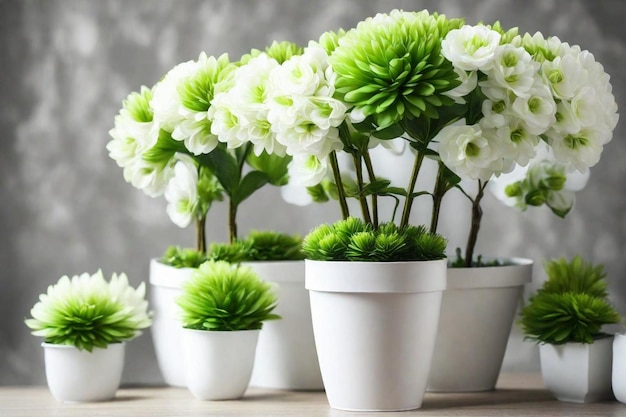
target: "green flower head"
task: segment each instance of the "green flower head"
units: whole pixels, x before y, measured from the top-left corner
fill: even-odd
[[[143,123],[153,122],[153,111],[150,105],[150,101],[152,100],[152,89],[142,85],[140,92],[132,92],[123,102],[123,107],[134,121]]]
[[[183,293],[177,301],[182,310],[182,323],[185,328],[201,330],[228,331],[261,329],[263,322],[267,320],[280,319],[278,315],[272,313],[277,304],[277,297],[273,292],[269,283],[263,281],[254,273],[250,267],[234,265],[224,261],[208,261],[200,266],[194,273],[189,281],[183,286]]]
[[[453,100],[443,94],[461,84],[451,63],[441,55],[441,42],[450,30],[461,27],[463,21],[459,19],[447,19],[444,15],[430,14],[426,11],[416,12],[406,12],[395,10],[388,14],[381,14],[363,21],[338,40],[339,45],[330,57],[330,62],[337,75],[335,84],[337,97],[352,106],[366,117],[370,116],[378,129],[383,129],[403,120],[421,117],[438,118],[438,108],[454,104]]]

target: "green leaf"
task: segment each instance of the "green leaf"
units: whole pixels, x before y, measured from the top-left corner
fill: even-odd
[[[404,134],[404,130],[399,123],[396,123],[383,129],[373,132],[373,136],[379,139],[384,140],[389,140],[394,139],[400,137]]]
[[[208,166],[218,180],[220,184],[227,194],[232,198],[233,195],[241,178],[241,174],[239,166],[235,157],[229,153],[224,144],[219,144],[214,150],[207,154],[198,155],[198,158],[203,165]]]
[[[265,173],[258,171],[252,171],[245,175],[238,186],[234,189],[234,193],[231,197],[233,204],[238,205],[246,199],[256,191],[269,182],[269,177]]]
[[[289,156],[282,157],[274,154],[269,154],[264,151],[258,156],[251,152],[249,154],[247,158],[248,164],[255,170],[265,173],[268,178],[268,182],[273,185],[278,186],[286,185],[288,181],[288,166],[292,158]]]

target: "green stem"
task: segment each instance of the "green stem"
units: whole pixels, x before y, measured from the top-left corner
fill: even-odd
[[[233,204],[232,198],[229,198],[228,222],[229,226],[229,241],[232,245],[237,239],[237,225],[236,220],[237,208],[238,208],[236,204]]]
[[[363,155],[364,160],[370,182],[370,183],[376,181],[376,176],[375,176],[372,162],[369,151],[370,150],[366,149]],[[372,194],[372,216],[373,226],[376,230],[379,224],[378,203],[378,197],[376,194]]]
[[[357,153],[353,153],[353,158],[357,179],[357,184],[359,195],[359,201],[361,208],[363,218],[364,222],[368,224],[372,224],[372,220],[370,214],[366,196],[363,195],[363,190],[364,186],[362,164],[361,157]]]
[[[401,220],[400,225],[401,228],[408,226],[410,214],[414,198],[411,195],[414,191],[418,176],[424,157],[424,153],[418,151],[415,160],[406,197]]]
[[[198,252],[205,254],[207,249],[206,240],[206,234],[205,230],[206,220],[206,216],[205,214],[195,218],[196,224],[196,248]]]
[[[433,205],[431,221],[430,228],[430,233],[436,233],[440,214],[440,210],[443,198],[448,189],[445,185],[443,175],[444,166],[440,163],[438,171],[437,178],[433,192],[432,196],[433,198]]]
[[[465,267],[471,267],[474,254],[474,251],[477,239],[483,212],[480,206],[480,203],[484,195],[484,191],[488,181],[483,184],[481,180],[478,180],[478,192],[476,196],[472,201],[472,213],[471,226],[468,238],[465,255]]]
[[[338,198],[342,214],[342,217],[345,221],[350,215],[349,210],[342,181],[337,159],[336,153],[334,150],[329,156],[331,166],[337,190]]]

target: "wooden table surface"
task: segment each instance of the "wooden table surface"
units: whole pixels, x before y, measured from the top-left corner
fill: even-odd
[[[296,416],[300,417],[374,415],[381,417],[394,416],[563,416],[626,416],[626,404],[613,401],[585,404],[575,404],[556,401],[543,385],[539,374],[503,374],[499,380],[497,390],[492,392],[456,394],[427,393],[421,409],[407,412],[357,413],[339,411],[329,408],[324,392],[295,392],[250,388],[243,399],[235,401],[204,402],[195,399],[186,389],[165,387],[126,387],[119,390],[116,399],[108,402],[76,404],[64,404],[55,401],[46,387],[0,387],[0,417],[37,417],[48,416],[105,417],[216,416]]]

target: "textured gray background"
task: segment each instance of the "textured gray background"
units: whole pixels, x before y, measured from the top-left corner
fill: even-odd
[[[44,384],[41,340],[30,335],[23,321],[39,294],[62,275],[103,269],[106,275],[116,271],[126,271],[134,284],[147,279],[149,259],[161,253],[170,244],[193,245],[193,230],[180,230],[166,218],[163,199],[151,199],[123,182],[121,170],[108,157],[105,148],[113,119],[126,95],[143,84],[151,86],[173,65],[197,57],[201,50],[213,55],[229,52],[233,60],[253,47],[262,49],[273,40],[291,40],[302,44],[329,29],[348,28],[367,16],[396,7],[412,10],[427,8],[455,16],[465,16],[469,22],[501,20],[505,27],[519,26],[522,31],[548,33],[591,50],[610,75],[620,109],[626,109],[626,30],[626,1],[543,0],[473,1],[461,0],[419,1],[359,0],[251,1],[147,1],[0,0],[0,127],[2,148],[0,154],[0,384]],[[626,166],[625,123],[621,121],[586,189],[579,194],[576,209],[563,221],[540,209],[521,214],[487,197],[484,223],[478,249],[485,254],[526,256],[539,263],[546,258],[581,254],[594,261],[606,263],[612,300],[623,315],[626,311],[626,299],[623,266],[626,250],[626,200],[624,193]],[[339,214],[335,205],[296,208],[282,203],[276,190],[265,189],[241,208],[240,229],[244,233],[251,228],[270,228],[303,234],[320,222],[335,220]],[[126,383],[160,383],[149,332],[129,345],[124,379]],[[440,230],[450,238],[450,248],[464,244],[467,224],[467,208],[462,200],[452,198],[446,205]],[[536,347],[522,340],[517,330],[511,338],[505,364],[506,369],[538,369]],[[221,205],[210,214],[209,240],[226,240],[225,211]],[[535,267],[535,285],[543,279],[541,266]],[[417,211],[413,222],[420,221],[427,208]]]

